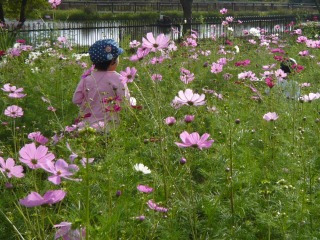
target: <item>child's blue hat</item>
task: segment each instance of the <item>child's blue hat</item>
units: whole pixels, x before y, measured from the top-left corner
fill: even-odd
[[[93,63],[93,64],[102,63],[109,61],[117,57],[125,51],[123,49],[119,47],[118,43],[112,39],[103,39],[97,41],[89,48],[89,52],[90,58]]]

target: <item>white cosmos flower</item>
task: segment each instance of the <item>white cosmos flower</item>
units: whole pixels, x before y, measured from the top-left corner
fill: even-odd
[[[145,166],[141,163],[137,164],[135,164],[134,167],[136,171],[139,171],[143,173],[144,174],[150,174],[151,172],[151,170],[146,166]]]

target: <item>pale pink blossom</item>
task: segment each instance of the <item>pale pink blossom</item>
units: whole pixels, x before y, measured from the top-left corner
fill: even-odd
[[[48,161],[52,161],[55,157],[53,153],[48,152],[48,148],[45,146],[41,145],[37,147],[36,147],[35,143],[30,143],[32,144],[27,144],[23,147],[21,149],[19,152],[20,157],[19,160],[23,163],[25,164],[32,169],[36,169],[41,167],[41,163],[42,165]]]
[[[163,34],[164,33],[159,34],[155,39],[152,32],[148,32],[145,39],[143,36],[142,41],[142,46],[146,48],[150,49],[151,52],[155,52],[158,50],[164,49],[168,47],[169,41],[170,39]]]
[[[269,121],[273,121],[277,120],[279,116],[278,116],[276,112],[270,112],[266,113],[263,117],[264,120]]]
[[[138,191],[145,193],[149,193],[153,192],[153,188],[150,187],[146,185],[138,185],[137,187]]]
[[[1,88],[3,91],[9,93],[8,96],[11,98],[22,98],[26,96],[26,94],[22,93],[24,90],[23,88],[18,88],[15,86],[11,86],[11,84],[9,83],[5,84],[4,84],[3,88]]]
[[[182,143],[176,142],[175,143],[178,147],[183,148],[189,147],[198,148],[201,150],[205,148],[210,148],[214,140],[207,140],[210,136],[210,134],[206,133],[204,133],[201,137],[198,132],[194,132],[190,134],[186,131],[185,131],[180,134],[180,138],[182,141]]]
[[[166,212],[169,210],[166,208],[162,207],[157,204],[152,200],[149,200],[147,203],[150,209],[160,212]]]
[[[62,159],[58,159],[56,162],[50,161],[46,161],[45,163],[41,164],[41,168],[48,172],[52,174],[52,175],[48,177],[48,180],[58,186],[61,182],[61,178],[64,178],[70,180],[74,180],[78,181],[80,179],[73,179],[69,177],[79,170],[78,166],[74,164],[69,164]]]
[[[223,9],[220,9],[220,13],[223,14],[225,14],[229,11],[225,8],[221,8]]]
[[[4,160],[1,156],[0,159],[0,171],[5,174],[9,178],[13,177],[20,178],[24,177],[23,168],[21,165],[15,165],[15,163],[14,159],[10,158],[9,158],[6,160]]]
[[[26,198],[22,199],[19,200],[20,204],[26,207],[32,207],[44,205],[49,205],[62,201],[66,195],[66,194],[67,193],[62,190],[48,190],[42,197],[39,193],[35,192],[31,192]]]
[[[182,105],[197,106],[204,105],[206,101],[205,100],[205,96],[204,94],[198,95],[200,94],[194,93],[191,89],[187,89],[184,91],[180,90],[178,93],[178,96],[175,97],[172,103],[172,105],[176,108],[178,108],[182,106]]]
[[[84,240],[85,238],[86,233],[85,228],[79,228],[81,229],[76,228],[76,229],[72,227],[72,223],[68,222],[62,222],[59,224],[53,225],[55,226],[53,227],[58,229],[56,233],[55,234],[55,238],[53,239],[58,239],[62,238],[64,240]]]
[[[9,117],[15,118],[19,118],[23,116],[24,113],[22,108],[16,105],[12,105],[8,107],[7,107],[4,112],[5,115]]]

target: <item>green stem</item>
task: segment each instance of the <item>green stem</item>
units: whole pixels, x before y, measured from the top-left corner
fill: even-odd
[[[86,240],[89,240],[89,236],[90,218],[90,207],[89,209],[90,203],[90,181],[89,176],[90,170],[89,172],[90,164],[88,158],[85,160],[87,161],[86,164],[86,203],[85,201],[86,209]]]

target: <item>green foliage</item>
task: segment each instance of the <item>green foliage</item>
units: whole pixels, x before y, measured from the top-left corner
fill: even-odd
[[[152,58],[161,56],[161,52],[151,53],[139,62],[128,61],[133,52],[127,51],[120,58],[119,72],[129,66],[138,69],[138,76],[128,84],[131,96],[136,98],[139,108],[133,108],[125,101],[122,107],[120,125],[107,134],[87,129],[68,132],[64,127],[71,126],[78,113],[78,108],[71,101],[74,90],[84,70],[80,63],[91,64],[87,55],[79,55],[57,42],[34,50],[40,56],[31,60],[31,53],[27,51],[16,57],[7,57],[0,62],[0,80],[1,86],[7,83],[24,88],[27,97],[19,99],[8,98],[5,92],[1,92],[0,107],[2,114],[8,105],[16,104],[24,108],[24,116],[16,119],[1,115],[0,144],[1,156],[5,159],[12,156],[20,166],[19,149],[32,141],[27,137],[30,132],[39,131],[51,140],[46,145],[56,157],[67,161],[72,152],[79,156],[73,161],[81,169],[73,176],[83,181],[62,180],[62,184],[57,186],[46,180],[50,174],[41,169],[33,170],[25,167],[25,178],[8,178],[0,172],[0,189],[3,194],[0,203],[0,239],[21,239],[20,234],[26,239],[52,239],[55,231],[52,226],[63,221],[72,222],[75,228],[86,226],[89,239],[298,239],[315,239],[320,237],[319,191],[320,141],[319,99],[307,103],[285,96],[286,89],[279,82],[270,90],[263,81],[240,80],[238,74],[250,70],[260,78],[263,66],[275,63],[275,71],[281,66],[269,51],[281,45],[285,56],[294,57],[305,69],[301,72],[292,72],[286,80],[294,90],[298,85],[301,95],[319,91],[319,67],[320,53],[318,48],[308,48],[312,57],[301,57],[298,52],[306,50],[306,45],[296,43],[297,35],[279,35],[278,43],[271,42],[269,47],[249,44],[247,40],[259,38],[250,36],[239,39],[230,37],[233,45],[227,45],[224,38],[198,40],[198,46],[194,48],[178,45],[178,51],[170,52],[161,64],[149,64]],[[61,203],[41,207],[29,208],[22,207],[18,202],[32,191],[37,191],[42,194],[50,189],[64,189],[68,194]],[[201,150],[194,148],[178,148],[175,142],[181,142],[180,135],[183,131],[209,133],[214,142],[211,148]],[[175,108],[170,105],[178,92],[188,88],[205,95],[206,105]],[[225,56],[228,60],[222,72],[214,74],[209,66]],[[182,67],[195,74],[195,79],[187,85],[180,80],[180,71]],[[166,213],[152,211],[146,204],[151,199],[170,210]],[[142,163],[151,169],[151,174],[143,174],[134,170],[135,163]],[[139,184],[147,185],[155,189],[151,194],[143,194],[136,189]],[[278,120],[268,122],[261,117],[268,112],[276,112],[279,116]],[[178,120],[173,126],[165,125],[164,118],[172,115]],[[83,158],[94,158],[94,162],[85,167],[79,162]],[[163,81],[155,82],[150,78],[155,73],[163,75]],[[235,63],[247,59],[251,61],[249,65],[236,67]],[[185,115],[195,115],[195,120],[189,124],[184,121]],[[56,134],[64,136],[56,144],[50,139]],[[310,87],[302,88],[300,84],[310,82]],[[142,215],[146,216],[144,222],[135,218]],[[187,158],[186,164],[180,164],[181,157]],[[13,183],[13,188],[5,188],[7,182]],[[259,95],[261,99],[253,101],[252,96]],[[226,54],[217,53],[223,46]],[[49,111],[47,107],[54,107],[57,111]],[[239,46],[240,52],[235,52],[235,46]],[[227,72],[231,79],[224,79]],[[208,56],[202,53],[210,50]]]
[[[44,10],[50,7],[50,6],[47,1],[39,0],[28,0],[26,8],[26,17],[29,19],[36,19],[40,17],[39,11],[44,11]],[[5,15],[6,18],[11,19],[19,19],[20,13],[21,0],[5,0],[1,2],[3,2],[3,6]]]

